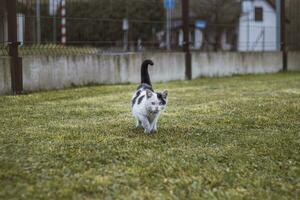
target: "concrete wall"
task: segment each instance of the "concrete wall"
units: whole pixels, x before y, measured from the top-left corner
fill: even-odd
[[[6,57],[0,57],[0,94],[9,94],[11,91],[11,81],[10,64],[10,58]]]
[[[291,71],[300,71],[300,52],[289,52],[288,55],[288,70]]]
[[[149,68],[149,72],[151,76],[152,81],[156,82],[160,81],[181,80],[185,79],[184,72],[184,53],[130,53],[130,54],[114,55],[83,55],[45,56],[31,56],[23,57],[23,74],[24,90],[29,91],[49,89],[54,89],[67,87],[73,85],[82,85],[90,83],[106,83],[111,84],[115,83],[138,82],[140,81],[140,67],[143,60],[147,58],[153,59],[155,66]]]
[[[212,52],[208,53],[198,52],[192,52],[192,62],[193,78],[201,76],[209,77],[218,76],[228,76],[236,74],[247,74],[268,73],[272,73],[279,72],[282,68],[282,60],[281,53],[277,52],[238,52],[240,53],[232,52]]]
[[[108,55],[66,55],[48,56],[44,55],[28,56],[23,56],[23,82],[25,91],[32,91],[63,88],[73,85],[84,85],[90,83],[106,83],[110,84],[131,82],[136,83],[140,81],[140,65],[144,59],[152,59],[155,64],[148,69],[153,82],[161,82],[173,80],[185,80],[185,67],[184,53],[178,53],[158,52],[156,53],[135,53]],[[219,76],[228,76],[237,74],[275,73],[281,71],[282,67],[282,56],[280,52],[251,52],[238,53],[234,52],[192,52],[192,56],[193,78],[204,76],[208,77]],[[9,58],[5,57],[0,57],[0,94],[6,94],[11,92],[11,85]],[[300,52],[289,52],[288,68],[292,71],[300,71]]]

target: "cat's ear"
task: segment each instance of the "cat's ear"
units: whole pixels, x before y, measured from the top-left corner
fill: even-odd
[[[153,94],[152,91],[151,91],[148,89],[146,89],[146,96],[147,98],[151,98]]]
[[[166,99],[168,95],[168,91],[166,90],[165,89],[162,93],[162,97],[165,99]]]

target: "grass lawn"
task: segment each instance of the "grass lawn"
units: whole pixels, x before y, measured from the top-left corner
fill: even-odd
[[[169,90],[169,103],[158,124],[158,133],[145,135],[142,129],[134,129],[135,121],[130,113],[131,96],[137,85],[96,86],[75,88],[65,90],[34,93],[21,96],[0,96],[0,199],[243,199],[300,199],[300,73],[283,74],[238,76],[227,78],[203,78],[191,81],[173,82],[162,84],[154,84],[155,89],[161,90],[165,88]]]

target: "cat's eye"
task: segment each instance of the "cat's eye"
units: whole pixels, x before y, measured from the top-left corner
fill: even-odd
[[[155,105],[155,102],[151,102],[152,105]]]
[[[163,105],[162,101],[161,103],[160,101],[159,105]]]

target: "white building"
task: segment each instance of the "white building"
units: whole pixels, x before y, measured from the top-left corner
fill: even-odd
[[[240,16],[238,31],[237,51],[277,51],[277,40],[276,33],[277,35],[276,20],[276,12],[274,0],[243,0],[241,3],[242,9],[241,18]]]
[[[236,0],[240,3],[241,9],[241,14],[237,24],[231,29],[224,30],[221,36],[220,42],[220,46],[221,50],[229,51],[233,50],[242,51],[274,51],[278,50],[277,31],[277,21],[275,4],[275,0]],[[213,43],[215,42],[215,38],[213,30],[205,35],[204,30],[205,28],[200,29],[196,27],[190,27],[191,49],[200,49],[213,50]],[[182,30],[178,30],[178,45],[182,47],[183,38],[183,34]],[[192,13],[191,18],[195,21],[203,21],[196,18],[197,15]],[[181,21],[177,15],[178,21]],[[206,42],[206,45],[203,43]]]

